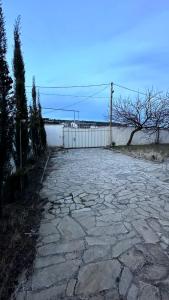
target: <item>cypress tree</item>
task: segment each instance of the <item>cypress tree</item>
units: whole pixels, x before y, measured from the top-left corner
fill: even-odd
[[[41,153],[45,152],[47,145],[46,137],[46,133],[45,129],[44,122],[42,115],[42,111],[40,101],[40,96],[38,91],[38,108],[39,124],[39,133],[40,143],[40,147]]]
[[[36,89],[35,78],[33,75],[32,88],[32,95],[33,109],[36,113],[37,111],[37,96]]]
[[[10,174],[11,168],[10,164],[12,148],[13,134],[13,106],[11,90],[12,88],[12,80],[9,74],[8,64],[6,60],[7,46],[5,27],[5,24],[1,1],[0,3],[0,200],[2,199],[2,195],[3,185],[8,175]],[[2,200],[0,201],[0,210],[2,205]]]
[[[14,32],[14,56],[13,60],[14,78],[14,90],[16,105],[16,122],[15,145],[16,151],[15,156],[15,160],[17,168],[22,167],[24,167],[26,164],[29,152],[29,148],[28,125],[28,116],[27,103],[25,85],[25,71],[23,57],[21,48],[20,31],[20,18],[19,16],[15,23]]]
[[[39,131],[38,129],[39,125],[38,118],[37,101],[36,87],[35,82],[35,77],[33,77],[32,92],[32,105],[30,108],[30,129],[31,141],[33,153],[35,158],[37,158],[40,153],[40,146]]]
[[[34,147],[33,142],[33,126],[34,122],[33,117],[33,110],[32,105],[30,105],[29,110],[29,135],[31,143],[31,155],[35,156],[34,155],[34,152],[33,145]]]

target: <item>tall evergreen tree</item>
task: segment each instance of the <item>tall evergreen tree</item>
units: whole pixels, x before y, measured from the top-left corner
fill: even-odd
[[[46,137],[46,133],[45,129],[44,122],[42,115],[42,111],[40,101],[40,96],[38,91],[38,107],[39,123],[39,131],[40,143],[41,153],[42,153],[46,150],[47,144]]]
[[[32,87],[32,97],[33,109],[36,113],[37,111],[37,96],[36,89],[35,76],[33,76]]]
[[[38,115],[37,102],[37,95],[36,90],[35,77],[33,77],[32,92],[32,105],[30,108],[30,132],[32,148],[34,157],[37,158],[39,154],[40,150],[39,151],[40,146],[39,131],[38,127],[39,127]]]
[[[12,80],[9,74],[8,64],[6,60],[7,46],[5,27],[5,24],[1,1],[0,4],[0,199],[2,199],[2,192],[3,184],[10,172],[10,163],[12,147],[13,135],[12,137],[13,131],[13,117],[12,104],[13,106],[11,93],[12,85]],[[0,208],[2,204],[0,200]]]
[[[25,87],[25,71],[23,57],[21,48],[20,31],[20,18],[19,16],[15,24],[14,31],[14,53],[13,64],[15,85],[14,86],[14,90],[16,105],[16,131],[15,142],[16,152],[15,159],[17,168],[21,167],[26,165],[27,160],[29,151],[29,147],[28,126],[28,116],[27,103]]]

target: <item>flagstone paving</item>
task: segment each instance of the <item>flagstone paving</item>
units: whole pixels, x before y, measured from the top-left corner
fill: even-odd
[[[169,300],[169,197],[168,172],[165,164],[157,164],[137,159],[105,149],[77,149],[68,151],[54,152],[50,159],[45,180],[41,192],[41,197],[48,200],[46,204],[40,230],[33,275],[25,284],[18,294],[17,299],[46,300],[58,299],[77,300],[83,299],[102,300],[137,300]]]

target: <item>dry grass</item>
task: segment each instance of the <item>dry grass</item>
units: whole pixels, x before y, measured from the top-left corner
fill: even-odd
[[[39,198],[38,193],[40,186],[40,180],[46,158],[44,157],[41,161],[36,164],[29,174],[29,185],[23,192],[15,203],[8,204],[4,206],[2,215],[0,219],[0,299],[6,300],[10,299],[10,296],[13,292],[17,283],[17,280],[20,275],[26,268],[28,277],[29,272],[31,272],[31,268],[35,254],[36,241],[38,234],[38,230],[43,209],[43,201]]]
[[[162,144],[160,145],[153,144],[149,145],[139,145],[121,146],[115,146],[113,149],[132,156],[138,158],[142,158],[148,160],[159,162],[163,162],[167,160],[169,157],[169,144]]]

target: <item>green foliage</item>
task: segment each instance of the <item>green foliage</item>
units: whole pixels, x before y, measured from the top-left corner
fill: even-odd
[[[15,146],[16,150],[15,155],[15,161],[18,169],[21,165],[25,166],[27,161],[29,150],[28,124],[28,116],[27,103],[25,87],[25,71],[23,58],[21,49],[20,30],[20,18],[19,16],[15,24],[14,31],[14,56],[13,60],[14,80],[14,90],[16,105],[16,123]]]
[[[32,90],[32,97],[33,105],[33,109],[36,114],[37,111],[37,100],[36,102],[37,98],[36,87],[35,81],[35,77],[33,77]]]
[[[13,99],[11,91],[12,87],[12,80],[9,73],[8,65],[6,59],[7,47],[6,38],[5,25],[2,6],[0,2],[0,200],[2,195],[2,189],[4,182],[9,175],[11,171],[10,161],[11,157],[12,150],[13,134]]]
[[[45,151],[46,147],[46,134],[43,121],[40,102],[37,103],[37,98],[35,82],[35,78],[33,78],[32,97],[33,102],[30,111],[30,118],[28,119],[27,101],[26,97],[25,82],[25,70],[21,47],[20,32],[20,16],[16,21],[14,29],[14,54],[13,61],[14,83],[14,95],[11,91],[13,82],[10,76],[8,66],[6,59],[7,47],[5,25],[1,1],[0,4],[0,203],[5,191],[10,186],[20,185],[20,178],[25,177],[25,175],[19,173],[24,171],[28,163],[28,155],[30,151],[29,142],[28,121],[30,122],[30,135],[33,151],[35,158]],[[11,159],[13,152],[17,170],[16,174],[11,175]],[[2,205],[0,204],[0,210]]]
[[[39,149],[40,145],[39,134],[38,125],[39,127],[38,114],[37,104],[36,95],[36,90],[35,79],[33,76],[32,94],[32,106],[30,106],[30,136],[32,148],[33,154],[33,155],[36,159],[39,155]]]
[[[46,133],[45,129],[44,122],[42,115],[42,111],[40,102],[40,98],[38,94],[38,106],[39,122],[39,129],[40,145],[42,154],[46,149],[47,145],[46,137]]]
[[[36,158],[42,154],[46,149],[46,134],[44,126],[44,122],[42,117],[40,101],[39,94],[38,95],[38,105],[37,102],[37,95],[36,90],[35,79],[33,76],[32,95],[32,105],[30,108],[30,135],[33,153],[34,157]]]

